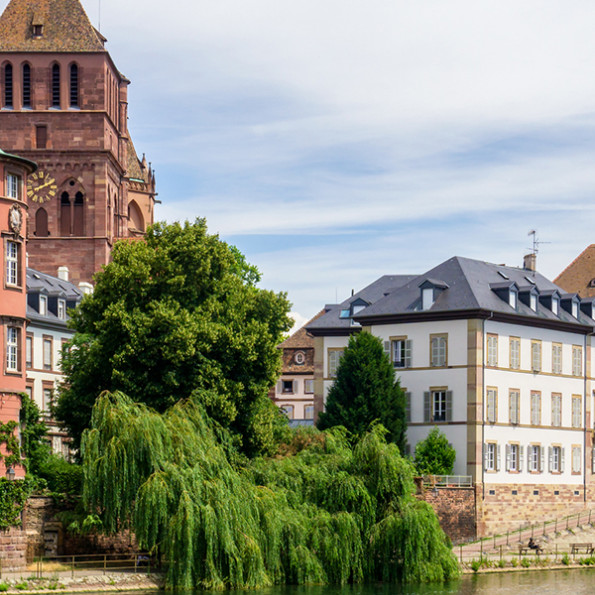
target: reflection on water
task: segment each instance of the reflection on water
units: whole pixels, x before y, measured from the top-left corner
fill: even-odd
[[[528,595],[595,595],[595,568],[584,569],[486,574],[464,577],[459,581],[446,585],[401,586],[395,585],[362,585],[343,587],[276,587],[248,592],[242,591],[227,592],[227,595],[237,595],[249,593],[253,595],[489,595],[493,594]]]

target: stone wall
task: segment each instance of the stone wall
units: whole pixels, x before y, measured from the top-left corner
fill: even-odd
[[[20,570],[25,567],[26,563],[27,538],[25,532],[19,528],[12,528],[5,531],[0,531],[0,570],[3,572]]]

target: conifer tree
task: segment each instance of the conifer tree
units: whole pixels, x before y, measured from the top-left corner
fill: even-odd
[[[361,332],[352,336],[338,366],[336,379],[327,396],[325,412],[320,414],[318,425],[320,430],[336,426],[343,426],[356,435],[361,436],[367,431],[372,423],[379,422],[388,430],[387,440],[395,443],[403,453],[406,442],[405,396],[395,376],[394,370],[380,340],[367,332]]]
[[[452,474],[456,456],[456,452],[454,448],[448,441],[445,435],[435,426],[427,437],[416,445],[415,452],[415,466],[418,472],[423,475],[448,475]]]

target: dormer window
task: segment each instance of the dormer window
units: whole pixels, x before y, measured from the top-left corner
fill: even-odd
[[[440,280],[426,279],[419,286],[421,293],[421,310],[428,310],[432,308],[441,293],[448,288],[448,284]]]
[[[572,315],[574,318],[578,318],[578,312],[579,308],[578,303],[576,300],[573,300],[572,303]]]
[[[296,352],[295,357],[294,355],[294,360],[297,365],[303,365],[305,362],[305,357],[304,353],[300,351],[301,352]]]
[[[517,308],[518,295],[516,289],[511,287],[509,291],[509,304],[512,308],[516,310]]]
[[[64,320],[65,320],[66,316],[66,304],[65,300],[61,299],[57,299],[57,315],[59,319]],[[297,356],[296,359],[297,361]]]
[[[34,37],[41,37],[43,34],[43,25],[41,24],[33,24],[32,27],[32,33]]]
[[[422,310],[429,310],[432,306],[434,302],[433,295],[433,288],[426,288],[422,290]]]
[[[552,305],[551,309],[553,314],[557,316],[559,315],[559,300],[557,297],[553,297],[552,300]]]
[[[531,293],[530,296],[530,307],[532,311],[536,312],[537,310],[537,305],[538,301],[537,296],[535,293]]]
[[[47,315],[47,311],[48,301],[47,296],[43,295],[39,295],[39,314],[44,316]]]

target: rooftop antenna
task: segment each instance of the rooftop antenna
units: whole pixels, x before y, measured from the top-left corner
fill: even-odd
[[[539,240],[537,236],[537,230],[530,230],[528,233],[529,236],[532,236],[532,247],[529,249],[535,260],[537,254],[539,251],[539,246],[542,244],[548,244],[552,243]],[[533,271],[533,275],[536,273]]]

